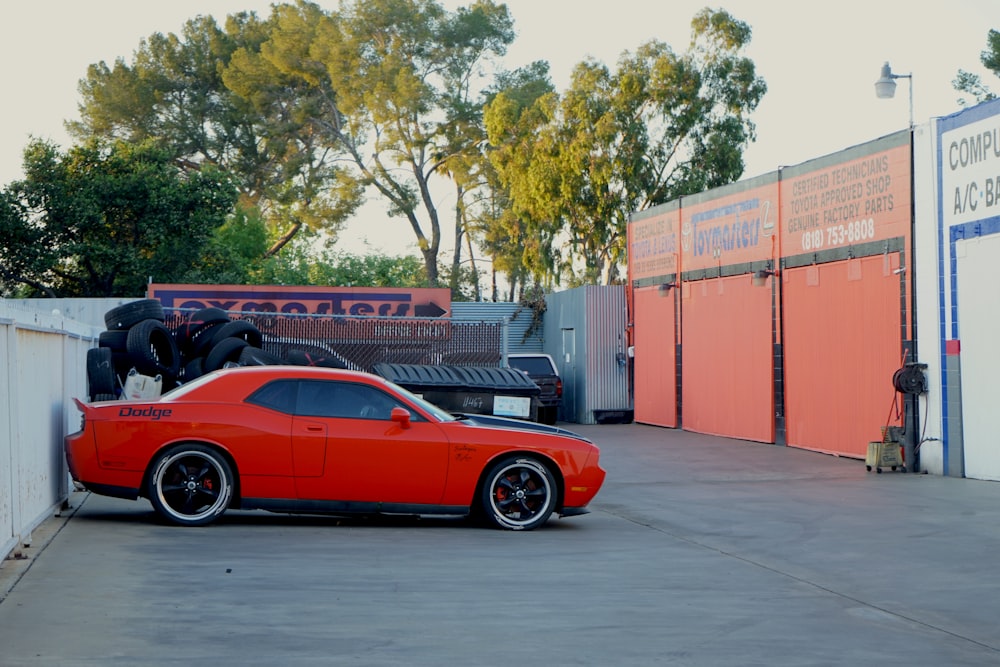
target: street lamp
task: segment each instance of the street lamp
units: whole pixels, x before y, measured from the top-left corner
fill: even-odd
[[[885,62],[881,69],[880,75],[879,79],[875,82],[876,96],[880,99],[890,99],[894,97],[896,86],[896,79],[908,78],[909,100],[909,128],[913,129],[913,93],[912,74],[894,74],[891,70],[889,62]]]
[[[912,74],[894,74],[891,70],[889,62],[885,62],[881,69],[880,78],[875,82],[876,96],[881,99],[888,99],[894,97],[896,86],[896,79],[905,78],[909,80],[909,123],[910,161],[910,232],[911,244],[910,253],[913,253],[912,244],[915,234],[914,164],[913,160],[914,144],[913,101]],[[919,472],[918,447],[912,434],[904,437],[904,460],[913,472]],[[910,395],[912,409],[905,412],[904,433],[912,426],[912,433],[916,433],[919,423],[919,406],[916,395]],[[917,338],[913,336],[908,351],[913,359],[917,359]],[[916,291],[911,289],[909,310],[912,314],[916,309]],[[915,259],[910,260],[910,276],[915,275]]]

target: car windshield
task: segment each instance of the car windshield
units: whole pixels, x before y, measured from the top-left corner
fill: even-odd
[[[403,397],[416,404],[426,412],[432,415],[440,421],[454,421],[457,419],[452,414],[429,402],[417,395],[396,384],[386,380],[386,384],[390,386]]]
[[[508,360],[510,367],[526,373],[530,375],[548,375],[556,373],[547,357],[516,357],[510,356]]]

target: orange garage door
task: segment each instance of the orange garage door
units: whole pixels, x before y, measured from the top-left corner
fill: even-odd
[[[880,426],[900,424],[894,408],[895,391],[892,384],[892,376],[902,363],[903,318],[898,253],[783,270],[786,421],[788,445],[823,452],[864,458],[869,441],[881,439]]]
[[[749,275],[735,276],[684,283],[682,307],[682,412],[684,429],[699,432],[762,442],[774,442],[774,403],[772,323],[772,277],[764,287],[753,286]]]
[[[675,365],[675,346],[676,342],[675,307],[678,289],[661,292],[657,286],[635,289],[634,296],[635,309],[634,320],[635,344],[634,357],[634,420],[641,423],[669,427],[677,427]]]

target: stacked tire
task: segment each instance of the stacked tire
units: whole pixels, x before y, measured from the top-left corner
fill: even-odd
[[[183,319],[175,331],[175,338],[183,363],[180,379],[187,382],[208,372],[231,366],[275,365],[284,363],[280,358],[263,350],[263,335],[256,325],[247,320],[231,319],[226,311],[219,308],[210,307],[198,310]]]
[[[290,350],[287,361],[262,349],[263,335],[256,325],[248,320],[232,319],[227,311],[214,307],[202,308],[182,317],[179,323],[172,328],[167,325],[162,304],[156,299],[140,299],[108,310],[104,317],[106,328],[99,336],[99,347],[88,350],[87,361],[88,390],[90,401],[114,400],[119,397],[129,372],[134,369],[139,374],[160,378],[163,392],[210,372],[227,367],[290,364],[347,368],[338,358],[311,354],[300,350]]]
[[[159,301],[154,299],[144,299],[118,306],[106,312],[104,318],[107,329],[99,335],[99,347],[88,350],[87,361],[87,374],[90,400],[112,400],[118,397],[129,371],[133,369],[143,375],[160,376],[165,389],[176,385],[180,369],[180,357],[173,334],[166,325],[164,311]]]

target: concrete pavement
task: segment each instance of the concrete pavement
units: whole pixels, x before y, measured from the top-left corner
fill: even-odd
[[[157,522],[148,504],[75,493],[72,510],[37,530],[27,558],[0,570],[0,666],[171,665],[181,661],[209,661],[218,665],[654,665],[1000,665],[1000,483],[866,470],[863,461],[633,424],[570,427],[600,443],[608,480],[586,516],[557,520],[532,533],[507,533],[448,519],[346,520],[237,511],[206,529],[178,529]]]

